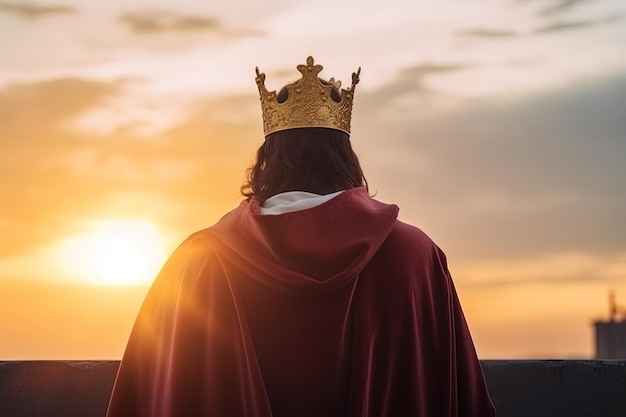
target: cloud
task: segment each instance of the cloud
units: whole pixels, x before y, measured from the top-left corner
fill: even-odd
[[[380,99],[393,101],[406,93],[411,94],[418,92],[423,93],[427,93],[429,89],[425,84],[425,80],[434,77],[447,74],[466,70],[472,67],[472,64],[458,63],[433,63],[428,62],[401,69],[397,74],[394,82],[388,84],[363,99],[367,101],[371,100],[375,101]]]
[[[142,11],[127,13],[120,16],[119,20],[130,27],[135,33],[142,34],[153,34],[167,32],[184,32],[207,31],[215,32],[221,29],[219,21],[215,18],[191,16],[169,11]]]
[[[572,21],[568,22],[564,22],[554,23],[544,26],[538,28],[534,30],[534,33],[539,34],[551,33],[558,32],[568,31],[591,28],[592,27],[597,26],[598,22],[594,21]]]
[[[515,37],[519,35],[514,31],[501,29],[490,29],[476,28],[474,29],[470,29],[459,32],[458,31],[458,35],[464,37],[482,38],[495,39],[509,39]]]
[[[86,145],[64,130],[63,125],[70,117],[89,106],[96,105],[101,99],[116,92],[120,86],[113,84],[106,84],[73,79],[60,79],[35,84],[11,85],[0,91],[0,145],[3,151],[0,155],[0,200],[4,201],[0,209],[0,223],[2,256],[31,251],[34,245],[54,239],[58,227],[68,227],[68,218],[78,212],[95,197],[95,193],[89,193],[84,181],[58,166],[57,162],[70,150]]]
[[[87,110],[106,105],[108,99],[123,97],[125,82],[100,82],[77,79],[58,79],[30,84],[10,85],[0,91],[0,201],[0,257],[7,258],[33,253],[56,241],[85,231],[86,221],[101,218],[134,218],[154,222],[169,235],[181,239],[197,229],[209,226],[237,203],[245,169],[261,139],[261,125],[251,125],[246,114],[257,113],[258,100],[255,96],[204,100],[195,104],[187,119],[169,131],[150,137],[136,137],[131,129],[122,129],[105,136],[72,129],[73,121]]]
[[[542,283],[554,285],[559,284],[568,284],[577,282],[602,283],[617,283],[621,282],[626,271],[626,251],[610,254],[566,253],[553,253],[543,254],[533,258],[513,259],[504,259],[500,258],[476,260],[463,266],[461,276],[464,285],[482,286],[513,286],[521,284]]]
[[[406,77],[411,77],[415,76],[420,77],[424,77],[435,74],[447,73],[452,72],[459,71],[467,69],[470,66],[466,64],[452,64],[430,63],[423,63],[418,65],[410,67],[405,68],[400,71],[398,76],[401,78]]]
[[[592,20],[568,21],[554,22],[540,27],[534,30],[533,33],[538,34],[544,34],[558,32],[586,29],[618,22],[623,18],[619,15],[612,15],[604,19]]]
[[[172,11],[156,10],[146,10],[126,13],[119,16],[118,20],[122,23],[126,25],[136,34],[147,36],[165,33],[193,33],[206,32],[216,34],[226,38],[236,38],[263,36],[263,32],[255,29],[245,28],[229,28],[223,27],[218,19],[212,17],[188,15]]]
[[[516,258],[556,252],[576,252],[609,253],[626,250],[626,223],[621,220],[626,208],[626,165],[626,146],[622,138],[626,127],[623,111],[626,106],[626,74],[515,100],[469,100],[459,103],[454,110],[433,114],[426,99],[417,102],[400,118],[388,119],[388,109],[393,107],[399,91],[420,96],[436,97],[437,93],[402,77],[374,92],[362,92],[357,107],[358,118],[354,124],[364,136],[361,140],[361,152],[377,157],[368,159],[370,181],[381,197],[392,196],[400,204],[401,214],[405,219],[423,227],[458,256],[479,258],[488,256]],[[357,150],[360,138],[355,138]]]
[[[0,2],[0,12],[16,15],[25,18],[35,19],[54,15],[75,13],[77,10],[75,7],[67,5],[42,5],[25,2]]]
[[[540,15],[545,16],[550,16],[562,14],[571,10],[579,7],[580,5],[595,1],[597,0],[558,0],[553,4],[543,9],[540,13]]]
[[[413,109],[419,107],[432,109],[447,105],[449,101],[448,97],[435,91],[429,84],[430,80],[463,71],[471,70],[475,65],[471,63],[450,63],[427,62],[404,68],[397,72],[395,80],[374,91],[359,95],[359,102],[358,106],[367,109],[356,113],[358,117],[372,109],[379,113],[380,117],[385,119],[384,124],[397,119],[403,120],[407,117],[413,119],[422,116],[413,114]]]
[[[422,63],[417,65],[405,68],[399,71],[397,75],[396,82],[386,86],[384,90],[384,95],[388,96],[393,95],[396,99],[408,92],[411,93],[418,91],[423,93],[427,93],[429,89],[425,84],[425,80],[437,76],[465,70],[471,66],[467,64],[453,64],[431,63]],[[413,88],[406,88],[409,84]]]

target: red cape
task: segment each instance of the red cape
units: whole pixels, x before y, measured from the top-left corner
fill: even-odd
[[[196,233],[183,243],[167,262],[148,295],[138,317],[120,367],[109,406],[107,417],[400,417],[495,416],[464,316],[441,250],[421,230],[396,220],[398,207],[373,200],[362,187],[347,191],[326,203],[310,209],[279,215],[260,215],[256,200],[245,201],[211,228]]]

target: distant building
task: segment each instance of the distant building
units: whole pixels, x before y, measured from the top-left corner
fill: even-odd
[[[607,321],[599,320],[594,322],[595,334],[595,355],[596,359],[626,359],[626,309],[620,309],[616,304],[614,291],[609,294],[609,318]]]

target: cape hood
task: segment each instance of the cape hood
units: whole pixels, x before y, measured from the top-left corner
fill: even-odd
[[[398,216],[398,206],[382,203],[370,198],[364,186],[347,190],[336,197],[318,206],[304,210],[276,215],[260,215],[258,199],[254,198],[242,202],[239,207],[226,215],[214,226],[198,233],[214,235],[218,251],[229,263],[268,288],[282,293],[301,296],[321,294],[339,289],[352,282],[375,254],[390,233]]]

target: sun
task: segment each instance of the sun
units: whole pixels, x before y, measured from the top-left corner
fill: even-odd
[[[148,222],[132,220],[111,220],[99,222],[90,232],[63,241],[63,255],[65,268],[73,277],[99,284],[110,285],[130,285],[147,283],[154,279],[165,259],[165,248],[163,236],[152,223]]]

